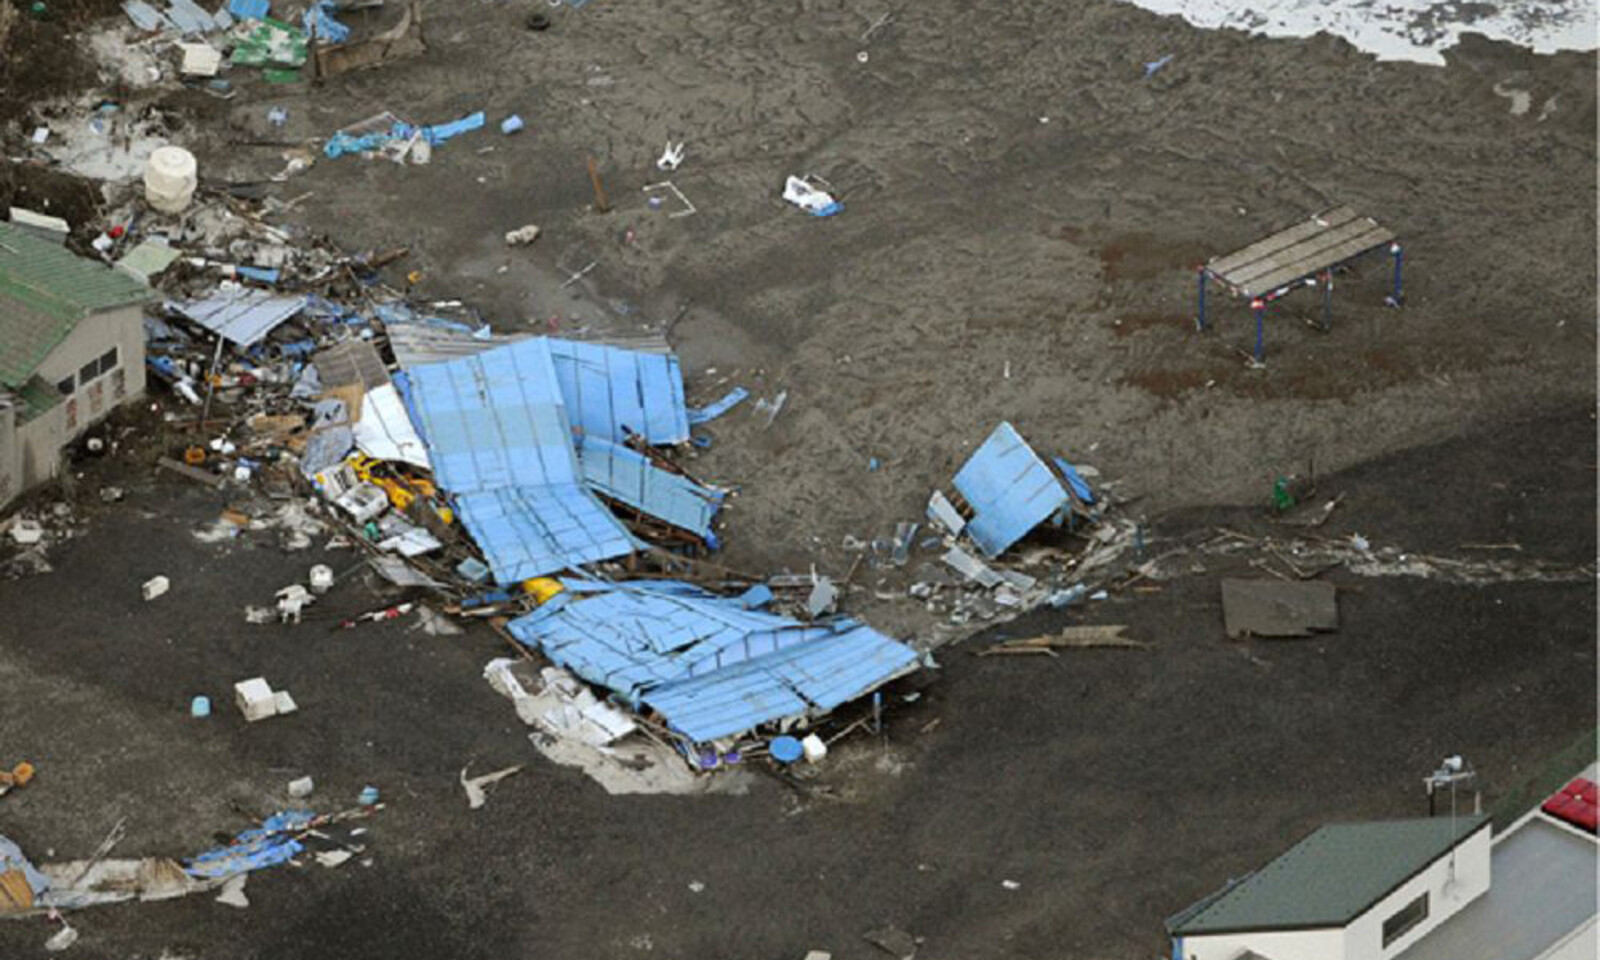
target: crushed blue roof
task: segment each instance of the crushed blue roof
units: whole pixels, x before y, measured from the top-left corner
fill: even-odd
[[[677,358],[670,354],[652,354],[592,343],[546,338],[562,395],[572,419],[572,425],[587,437],[598,437],[622,444],[630,434],[642,435],[649,445],[672,445],[689,441],[689,424],[681,369]]]
[[[584,485],[547,340],[534,339],[446,362],[411,369],[403,394],[428,447],[437,484],[456,496],[463,522],[485,554],[498,583],[509,583],[632,552],[638,544]]]
[[[661,713],[671,727],[698,743],[740,733],[776,719],[826,712],[877,687],[914,666],[919,658],[913,649],[848,618],[808,624],[745,606],[739,598],[725,598],[677,581],[628,582],[567,581],[568,590],[531,613],[508,624],[513,636],[589,682],[608,688],[630,705],[645,704]]]
[[[993,559],[1071,500],[1062,482],[1028,445],[1009,422],[1002,422],[976,451],[956,475],[952,483],[975,513],[965,528],[985,555]]]
[[[672,473],[653,465],[646,456],[635,450],[608,441],[586,438],[579,445],[578,450],[585,480],[592,491],[704,538],[713,537],[711,522],[722,501],[722,493],[707,488],[684,476]]]

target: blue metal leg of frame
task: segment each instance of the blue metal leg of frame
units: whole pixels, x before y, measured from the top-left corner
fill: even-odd
[[[1331,299],[1333,282],[1331,269],[1323,274],[1324,290],[1322,328],[1325,333],[1331,329]]]
[[[1251,305],[1255,316],[1256,326],[1256,335],[1254,357],[1258,364],[1264,362],[1264,345],[1263,347],[1265,304],[1261,299],[1255,299]]]
[[[1203,333],[1206,328],[1206,309],[1207,275],[1206,270],[1203,266],[1198,269],[1198,302],[1197,329]]]
[[[1396,243],[1391,245],[1390,251],[1393,258],[1393,290],[1391,295],[1385,300],[1390,307],[1400,307],[1403,302],[1402,273],[1403,265],[1403,250],[1400,244]]]

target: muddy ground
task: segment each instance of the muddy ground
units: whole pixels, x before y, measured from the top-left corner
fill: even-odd
[[[1420,779],[1445,754],[1462,752],[1483,771],[1488,809],[1543,770],[1543,760],[1594,726],[1595,596],[1592,582],[1455,586],[1417,579],[1329,575],[1340,588],[1341,630],[1306,641],[1234,643],[1223,638],[1217,577],[1255,572],[1215,557],[1154,593],[1129,593],[1087,608],[1034,615],[940,652],[943,668],[915,703],[894,702],[885,737],[847,740],[813,779],[797,787],[759,773],[741,796],[611,797],[577,771],[543,762],[508,706],[478,675],[506,647],[490,630],[439,639],[401,625],[331,630],[338,618],[385,602],[358,580],[340,585],[301,627],[244,625],[241,614],[320,558],[343,570],[348,554],[283,553],[272,531],[214,546],[190,534],[214,521],[228,498],[168,476],[137,476],[124,504],[95,507],[99,482],[129,471],[101,460],[80,481],[86,533],[54,551],[54,573],[0,584],[0,723],[7,751],[40,767],[36,783],[0,802],[0,828],[37,856],[86,854],[120,816],[129,819],[120,855],[193,853],[282,803],[287,780],[313,775],[318,809],[346,806],[364,783],[379,785],[390,805],[370,825],[372,866],[281,868],[252,875],[243,913],[199,895],[182,901],[107,907],[74,915],[84,956],[209,958],[797,957],[820,947],[845,960],[877,956],[860,935],[888,923],[926,939],[918,957],[1147,958],[1163,955],[1162,919],[1327,820],[1422,815]],[[1595,425],[1588,408],[1565,407],[1488,432],[1378,460],[1319,482],[1323,493],[1345,496],[1329,534],[1352,529],[1429,554],[1514,541],[1525,557],[1575,565],[1593,560]],[[1070,652],[1058,660],[975,657],[988,640],[1046,632],[1067,622],[1124,623],[1152,649]],[[1227,527],[1253,536],[1282,530],[1250,506],[1176,511],[1153,528],[1153,546]],[[259,673],[296,696],[301,713],[248,726],[223,702],[232,680]],[[455,778],[470,760],[475,772],[527,763],[471,813]],[[0,956],[38,956],[51,928],[36,921],[0,924]],[[145,605],[137,584],[160,571],[174,578],[172,593]],[[184,707],[197,691],[220,701],[212,719],[190,720]]]
[[[1153,549],[1218,526],[1260,533],[1272,477],[1316,465],[1322,495],[1348,494],[1324,532],[1457,557],[1474,544],[1520,543],[1523,557],[1577,565],[1595,557],[1595,58],[1468,41],[1444,69],[1374,62],[1338,40],[1268,41],[1196,29],[1116,3],[912,4],[863,42],[882,5],[594,2],[526,32],[527,3],[427,4],[429,55],[312,87],[244,82],[231,102],[192,91],[128,92],[177,116],[210,181],[256,181],[282,168],[281,150],[238,141],[319,137],[385,108],[431,123],[479,109],[525,117],[524,133],[478,132],[441,147],[425,168],[339,158],[267,190],[298,203],[289,220],[351,248],[409,246],[422,295],[470,299],[501,329],[619,332],[668,328],[698,401],[738,384],[788,402],[770,425],[748,405],[711,426],[716,442],[694,468],[741,491],[726,515],[726,560],[751,570],[847,568],[843,536],[882,536],[920,506],[999,419],[1103,472],[1150,522]],[[393,803],[373,825],[374,865],[262,872],[242,914],[202,897],[81,914],[86,955],[223,957],[798,957],[816,948],[867,958],[862,932],[890,922],[926,939],[918,957],[1157,957],[1163,918],[1327,819],[1404,815],[1423,810],[1418,781],[1444,753],[1463,752],[1484,771],[1491,804],[1594,723],[1594,584],[1524,582],[1481,588],[1340,574],[1342,630],[1311,642],[1239,646],[1222,638],[1215,564],[1149,592],[1000,627],[1017,637],[1067,622],[1124,622],[1154,650],[1084,652],[1053,661],[972,657],[983,637],[943,651],[938,682],[892,715],[887,738],[843,748],[808,788],[757,776],[744,797],[616,798],[534,754],[512,712],[478,674],[505,646],[488,632],[448,640],[397,627],[247,627],[240,616],[319,558],[260,544],[200,545],[187,531],[216,517],[223,498],[112,459],[86,467],[87,533],[58,549],[53,574],[0,584],[0,725],[6,749],[41,766],[39,783],[0,802],[0,830],[36,854],[84,855],[125,814],[124,855],[192,852],[280,801],[283,782],[309,772],[332,807],[374,782]],[[1302,293],[1273,308],[1265,370],[1247,369],[1248,310],[1213,300],[1214,333],[1193,331],[1193,264],[1338,202],[1390,223],[1407,243],[1406,308],[1387,309],[1388,265],[1371,260],[1340,279],[1332,333],[1311,329],[1320,302]],[[227,708],[203,724],[185,716],[188,698],[258,673],[295,692],[302,714],[246,728]],[[687,140],[687,162],[672,178],[700,212],[671,220],[640,193],[667,138]],[[813,220],[777,198],[789,173],[825,176],[847,205],[843,215]],[[468,763],[530,765],[469,814],[454,777]],[[48,927],[0,925],[0,955],[39,955]],[[352,612],[379,602],[365,585],[347,584],[317,613]],[[595,213],[583,158],[597,157],[615,212]],[[532,249],[507,251],[500,235],[529,221],[546,232]],[[147,607],[136,585],[157,572],[174,577],[173,593]],[[94,506],[97,481],[130,486],[125,504]],[[1141,64],[1171,52],[1176,58],[1147,82]],[[1521,115],[1496,87],[1529,93]],[[266,124],[272,106],[290,110],[284,131]]]

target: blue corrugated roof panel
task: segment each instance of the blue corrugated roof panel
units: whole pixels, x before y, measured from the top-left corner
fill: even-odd
[[[496,583],[507,584],[634,552],[639,545],[590,492],[578,485],[547,485],[536,487],[515,487],[458,495],[455,501],[465,527],[470,531],[492,569]]]
[[[579,447],[579,456],[585,480],[595,492],[704,538],[711,534],[711,522],[721,502],[722,494],[701,486],[686,477],[668,472],[652,465],[644,455],[633,449],[590,437],[583,440]]]
[[[665,717],[671,726],[698,742],[736,734],[777,718],[830,710],[874,688],[915,664],[917,656],[910,648],[852,620],[811,625],[743,607],[739,599],[716,596],[684,583],[665,581],[618,584],[568,581],[569,591],[509,625],[512,635],[585,679],[615,691],[631,704],[646,703]]]
[[[427,445],[438,485],[456,496],[464,524],[484,552],[498,583],[508,583],[631,552],[637,543],[583,484],[547,340],[534,339],[446,362],[411,369],[404,393]]]
[[[650,445],[670,445],[689,441],[689,425],[681,369],[677,358],[670,354],[651,354],[603,345],[551,338],[547,342],[555,364],[554,369],[574,427],[588,435],[621,443],[629,431],[643,436]]]
[[[1058,510],[1068,499],[1067,492],[1058,479],[1008,422],[1002,422],[954,477],[954,485],[975,512],[966,529],[986,556],[994,558]]]

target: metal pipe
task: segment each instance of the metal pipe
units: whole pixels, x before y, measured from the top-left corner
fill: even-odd
[[[1264,362],[1264,325],[1265,301],[1260,298],[1252,300],[1251,306],[1256,322],[1256,334],[1254,356],[1258,364]]]
[[[1206,268],[1202,265],[1198,269],[1198,304],[1197,329],[1203,333],[1206,328],[1206,308],[1207,274]]]

